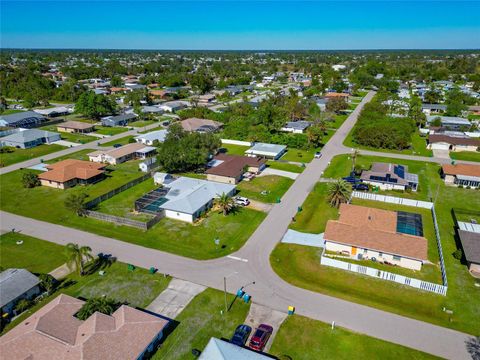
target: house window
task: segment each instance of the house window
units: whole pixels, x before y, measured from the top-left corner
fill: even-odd
[[[363,253],[366,254],[367,254],[368,250],[369,249],[363,249]]]
[[[402,260],[401,259],[401,257],[396,255],[393,255],[393,260],[398,261]]]
[[[383,257],[383,253],[381,252],[379,252],[378,255],[378,257]]]

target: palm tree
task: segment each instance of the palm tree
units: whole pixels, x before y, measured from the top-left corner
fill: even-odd
[[[345,203],[349,201],[352,191],[352,185],[344,180],[340,179],[335,182],[330,184],[328,191],[328,201],[332,207],[339,207],[341,203]]]
[[[79,246],[78,244],[70,243],[66,246],[67,261],[67,265],[71,270],[74,266],[81,277],[84,273],[84,261],[93,259],[93,256],[91,254],[92,249],[87,246]]]
[[[355,171],[356,161],[359,154],[359,150],[358,149],[354,149],[354,150],[352,154],[352,172],[354,172]]]
[[[94,313],[98,311],[99,312],[107,315],[111,315],[116,309],[118,305],[114,300],[105,297],[93,298],[88,299],[78,312],[76,316],[81,320],[85,320],[90,317]]]
[[[222,210],[224,216],[228,215],[229,212],[234,209],[235,205],[235,204],[232,198],[225,193],[223,193],[216,199],[216,203],[218,207]]]
[[[30,300],[26,299],[22,299],[18,301],[18,302],[15,306],[15,311],[18,313],[16,314],[21,313],[28,309],[30,306],[31,308],[32,303]]]

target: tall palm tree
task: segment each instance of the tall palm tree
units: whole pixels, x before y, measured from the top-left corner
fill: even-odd
[[[223,193],[216,199],[216,203],[218,207],[222,210],[224,216],[228,215],[229,212],[234,209],[235,205],[234,201],[231,197],[224,193]]]
[[[74,266],[81,277],[84,273],[84,264],[85,260],[90,260],[94,258],[91,254],[92,249],[87,246],[79,246],[78,244],[70,243],[66,245],[67,265],[71,270]]]
[[[341,203],[345,203],[349,201],[352,192],[352,188],[351,184],[341,179],[340,179],[335,182],[330,184],[328,191],[328,201],[332,207],[339,207]]]

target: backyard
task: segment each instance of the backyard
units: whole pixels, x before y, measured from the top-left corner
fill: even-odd
[[[281,198],[293,183],[292,179],[281,176],[272,175],[263,176],[257,177],[250,181],[245,181],[245,180],[238,184],[237,189],[240,193],[238,194],[241,196],[268,203],[275,203]]]
[[[227,154],[232,155],[239,155],[243,156],[245,155],[245,151],[249,149],[251,147],[247,146],[237,145],[232,144],[228,144],[222,143],[221,148],[223,148],[227,150]]]
[[[285,162],[269,160],[268,162],[267,160],[267,166],[273,169],[281,170],[290,172],[299,173],[303,172],[304,168],[304,167],[300,165],[292,164]]]
[[[0,153],[0,167],[4,167],[31,159],[39,157],[52,153],[65,149],[65,147],[60,145],[52,144],[44,144],[28,149],[24,149],[10,148],[13,152],[6,152]]]
[[[89,136],[88,134],[77,133],[61,132],[57,130],[57,126],[62,124],[57,124],[53,125],[50,125],[42,127],[40,129],[53,132],[56,132],[60,134],[62,140],[68,141],[71,142],[83,144],[97,140],[98,140],[98,138],[93,136]]]
[[[480,162],[480,152],[478,151],[476,152],[467,151],[463,152],[450,152],[450,158],[454,160],[472,161],[479,162]]]

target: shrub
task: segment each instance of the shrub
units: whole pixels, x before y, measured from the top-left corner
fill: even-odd
[[[462,259],[463,255],[463,251],[462,249],[458,249],[452,254],[455,259],[460,260]]]
[[[25,172],[22,176],[22,183],[25,189],[26,188],[33,188],[40,185],[40,181],[35,173],[31,172]]]

